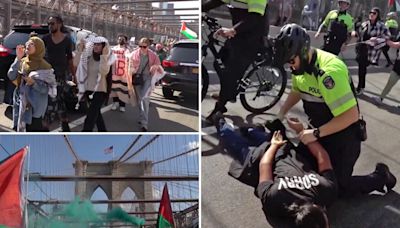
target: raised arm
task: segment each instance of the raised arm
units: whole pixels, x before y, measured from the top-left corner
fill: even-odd
[[[271,140],[271,144],[270,146],[263,156],[260,162],[259,167],[259,172],[260,174],[259,179],[259,183],[261,183],[269,180],[273,180],[273,173],[272,168],[274,161],[275,155],[279,148],[287,142],[286,140],[283,140],[283,136],[281,135],[280,131],[275,131]]]

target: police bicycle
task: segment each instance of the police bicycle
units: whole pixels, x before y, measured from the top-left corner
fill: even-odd
[[[267,39],[265,47],[257,54],[257,58],[255,60],[249,67],[243,76],[240,80],[236,91],[240,98],[241,103],[246,110],[256,114],[262,113],[270,109],[279,101],[283,94],[287,83],[287,76],[283,66],[276,67],[272,65],[273,59],[273,46],[274,40],[270,38]],[[213,35],[221,26],[216,19],[206,15],[205,14],[202,18],[203,25],[209,29],[203,29],[203,34],[208,37],[203,37],[202,54],[202,100],[206,96],[209,84],[209,75],[204,63],[209,50],[214,57],[213,67],[220,78],[223,69],[225,68],[224,63],[224,57],[225,53],[222,48],[217,51],[217,47],[223,47],[224,41],[219,40]]]

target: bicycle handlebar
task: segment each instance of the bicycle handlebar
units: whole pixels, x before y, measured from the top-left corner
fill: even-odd
[[[219,29],[223,27],[218,23],[217,24],[217,19],[209,16],[207,15],[203,15],[202,17],[202,21],[206,23],[212,33],[216,32]]]

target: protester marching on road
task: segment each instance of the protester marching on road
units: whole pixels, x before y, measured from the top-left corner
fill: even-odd
[[[44,131],[42,121],[45,114],[48,103],[48,95],[53,98],[57,95],[55,75],[51,66],[48,62],[44,60],[45,50],[44,42],[40,38],[35,36],[30,38],[26,43],[25,48],[21,45],[17,46],[16,52],[17,56],[14,62],[11,66],[8,72],[8,77],[16,86],[14,92],[13,113],[13,120],[14,130],[19,132],[26,131]],[[26,54],[26,57],[22,57]]]
[[[68,87],[67,81],[70,80],[74,81],[74,77],[75,71],[73,65],[73,57],[72,55],[73,43],[70,37],[66,33],[62,18],[59,16],[50,16],[48,19],[48,23],[50,34],[43,37],[46,48],[46,59],[51,65],[53,67],[57,82],[57,97],[50,100],[49,104],[52,110],[56,110],[61,122],[61,128],[63,132],[70,132],[69,121],[67,116],[66,97],[64,91],[71,91],[65,88]],[[46,125],[50,124],[49,117],[47,117]],[[72,75],[72,79],[67,77],[68,73]],[[48,108],[47,115],[50,115],[50,108]]]
[[[106,78],[110,70],[111,65],[114,63],[115,59],[114,55],[110,54],[110,49],[107,38],[102,37],[95,37],[85,41],[84,39],[79,43],[77,52],[74,58],[74,65],[77,66],[77,79],[79,92],[78,97],[79,101],[84,95],[89,104],[88,109],[84,123],[83,132],[92,131],[96,124],[98,131],[107,131],[101,112],[101,108],[107,98],[107,80]]]
[[[149,49],[150,44],[150,40],[147,38],[142,38],[139,42],[139,48],[134,51],[131,56],[129,66],[129,75],[133,75],[131,79],[131,83],[128,83],[128,86],[133,85],[133,88],[129,89],[135,92],[137,97],[139,110],[140,114],[138,122],[140,124],[142,132],[148,131],[149,117],[148,119],[149,113],[150,95],[154,87],[155,83],[159,80],[154,76],[158,75],[163,74],[163,70],[160,64],[159,58],[154,52]]]
[[[128,74],[128,60],[130,52],[126,45],[127,45],[127,36],[121,34],[118,37],[118,45],[112,48],[112,52],[116,58],[116,60],[112,68],[112,79],[111,96],[113,100],[112,110],[117,110],[118,106],[121,112],[125,112],[125,104],[129,102],[128,79],[129,75]]]

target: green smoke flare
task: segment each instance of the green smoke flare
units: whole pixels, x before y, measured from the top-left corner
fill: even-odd
[[[48,216],[39,215],[37,209],[31,208],[29,210],[29,228],[77,228],[100,227],[107,227],[108,224],[113,223],[123,223],[135,226],[140,226],[144,225],[145,221],[144,219],[129,215],[119,207],[115,208],[103,216],[96,213],[93,206],[88,200],[82,201],[77,197],[73,202],[65,206],[60,210]]]

